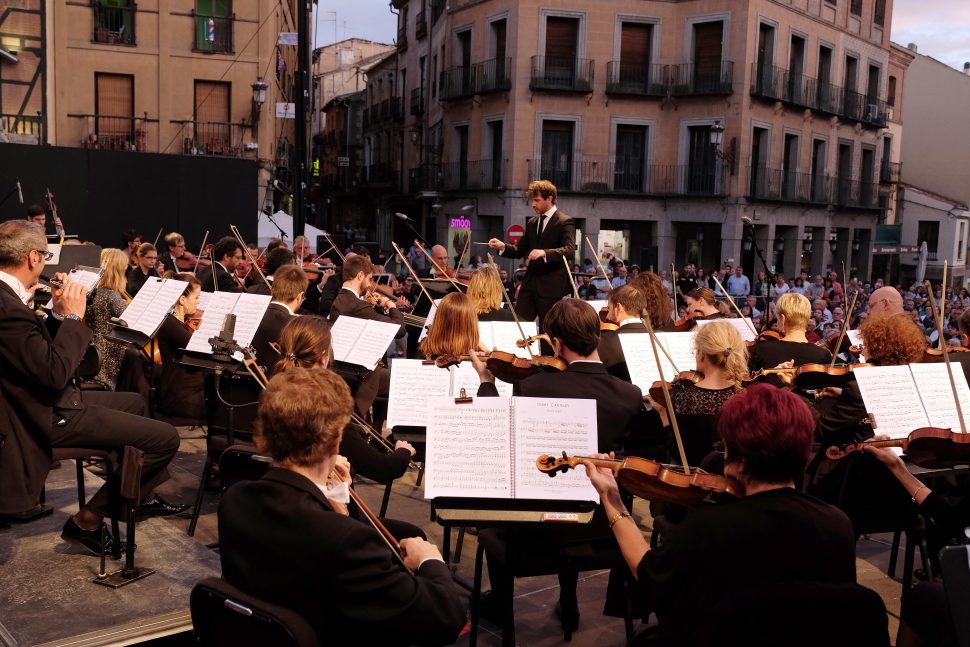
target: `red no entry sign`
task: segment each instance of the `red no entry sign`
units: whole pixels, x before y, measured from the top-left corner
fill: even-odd
[[[514,224],[509,227],[507,231],[507,237],[508,241],[512,244],[516,244],[523,238],[525,234],[525,230],[522,225]]]

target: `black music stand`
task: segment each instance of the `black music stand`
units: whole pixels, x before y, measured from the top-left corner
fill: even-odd
[[[154,356],[158,350],[156,336],[162,324],[149,336],[142,332],[134,329],[128,328],[123,320],[111,321],[112,328],[105,337],[112,340],[131,347],[141,352],[148,364],[149,387],[148,408],[150,417],[154,417],[155,412],[154,408],[156,387],[156,380]]]

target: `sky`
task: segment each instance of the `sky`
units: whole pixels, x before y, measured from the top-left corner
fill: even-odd
[[[904,46],[911,42],[917,43],[920,53],[931,56],[961,71],[965,61],[970,61],[970,3],[966,0],[894,0],[892,40]],[[396,35],[396,20],[390,11],[387,0],[321,0],[318,5],[316,44],[321,46],[334,42],[335,28],[337,40],[354,37],[388,43],[392,43]]]

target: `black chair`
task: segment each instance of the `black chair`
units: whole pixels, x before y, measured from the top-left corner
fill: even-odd
[[[219,461],[220,488],[223,493],[234,484],[240,482],[260,479],[271,467],[272,459],[258,453],[253,445],[237,443],[228,447],[222,452]]]
[[[195,585],[190,596],[190,605],[193,628],[198,644],[204,647],[235,647],[239,645],[273,645],[277,647],[320,647],[319,639],[308,621],[292,610],[274,605],[242,592],[223,580],[216,578],[206,578]]]
[[[940,551],[940,566],[943,578],[943,586],[951,619],[957,642],[960,647],[970,647],[970,615],[967,611],[970,606],[970,546],[949,546]]]
[[[888,616],[884,603],[878,594],[855,583],[793,582],[789,583],[767,583],[729,592],[712,608],[698,610],[696,644],[729,647],[774,647],[778,645],[793,647],[824,645],[828,647],[888,647],[890,643],[888,631]]]
[[[59,461],[74,460],[76,465],[77,492],[79,509],[83,508],[86,502],[86,494],[84,482],[84,460],[94,460],[102,462],[105,472],[105,480],[110,482],[118,465],[115,455],[111,450],[90,448],[77,448],[59,447],[52,449],[52,461]],[[111,529],[116,540],[121,540],[118,517],[120,513],[119,498],[116,491],[109,490],[112,501],[109,507],[116,512],[111,517]],[[113,557],[118,560],[121,556],[120,541],[114,541]],[[42,503],[46,501],[46,488],[41,494],[40,499]]]
[[[216,465],[225,449],[238,442],[245,443],[252,441],[252,424],[255,419],[262,388],[248,375],[228,375],[224,373],[217,378],[212,372],[205,376],[203,385],[206,407],[206,420],[208,431],[206,438],[206,460],[197,493],[192,517],[187,532],[189,536],[193,536],[196,528],[204,497],[205,489]]]

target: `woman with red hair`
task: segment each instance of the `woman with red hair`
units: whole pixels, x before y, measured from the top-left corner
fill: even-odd
[[[648,607],[658,615],[661,644],[708,644],[698,634],[705,626],[697,621],[729,592],[775,583],[807,582],[855,583],[855,538],[850,521],[841,511],[796,489],[793,485],[809,460],[815,423],[807,406],[793,393],[767,385],[756,385],[728,399],[722,407],[717,429],[725,445],[725,473],[742,483],[746,497],[728,503],[703,506],[690,510],[683,522],[668,530],[660,546],[651,550],[636,521],[624,506],[612,471],[584,463],[588,477],[600,495],[606,515],[626,561],[646,593]]]

